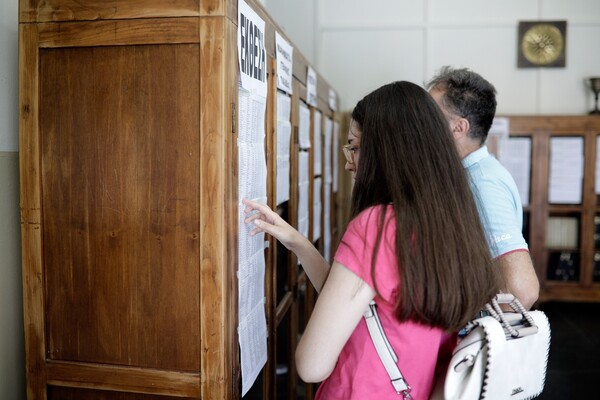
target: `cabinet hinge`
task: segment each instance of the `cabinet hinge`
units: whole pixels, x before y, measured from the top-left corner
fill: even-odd
[[[236,113],[236,105],[235,103],[231,103],[232,115],[232,125],[231,123],[232,129],[232,133],[236,133],[237,116]]]

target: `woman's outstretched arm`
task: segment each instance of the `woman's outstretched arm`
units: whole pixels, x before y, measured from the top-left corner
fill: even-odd
[[[245,212],[249,215],[243,222],[255,224],[255,229],[249,234],[254,235],[260,232],[264,232],[270,234],[283,244],[286,248],[295,253],[307,274],[307,275],[317,292],[320,292],[323,285],[329,273],[331,266],[322,256],[309,240],[292,227],[267,205],[244,199],[243,202],[246,206]]]

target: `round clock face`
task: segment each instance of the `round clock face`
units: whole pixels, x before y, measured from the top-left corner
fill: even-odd
[[[553,62],[560,57],[564,47],[564,41],[561,31],[555,26],[548,24],[539,24],[533,26],[527,30],[523,36],[521,46],[524,57],[530,62],[539,65],[545,65]]]

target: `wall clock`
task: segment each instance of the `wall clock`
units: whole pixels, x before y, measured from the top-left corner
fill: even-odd
[[[519,24],[518,47],[518,68],[539,67],[565,67],[566,53],[566,21],[521,21]]]

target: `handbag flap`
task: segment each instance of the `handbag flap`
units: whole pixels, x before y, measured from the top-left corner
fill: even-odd
[[[487,366],[482,390],[481,399],[530,399],[540,394],[544,386],[550,341],[550,329],[548,319],[542,311],[530,311],[529,313],[538,327],[537,333],[515,338],[505,333],[499,322],[492,318],[481,318],[475,322],[486,332],[487,346]]]

